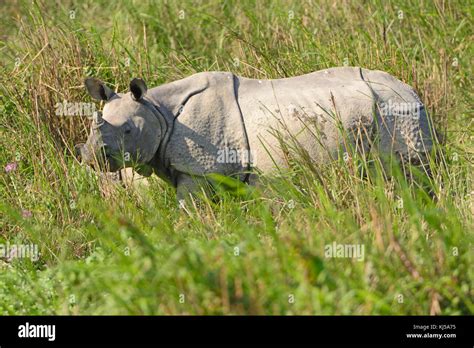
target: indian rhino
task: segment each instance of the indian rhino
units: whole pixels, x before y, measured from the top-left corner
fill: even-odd
[[[204,72],[147,90],[145,82],[140,79],[132,79],[129,93],[116,93],[98,79],[87,78],[84,85],[91,97],[105,102],[102,114],[96,112],[87,143],[76,148],[85,163],[104,163],[99,168],[113,171],[134,165],[141,175],[157,174],[177,188],[178,200],[195,190],[207,174],[216,173],[234,176],[247,183],[253,169],[269,174],[275,168],[288,166],[288,155],[284,145],[285,140],[295,142],[314,162],[329,161],[348,143],[342,133],[349,134],[352,144],[362,151],[369,151],[375,144],[381,153],[398,155],[405,162],[424,163],[433,144],[429,121],[422,102],[412,88],[387,73],[355,67],[339,67],[319,71],[296,77],[270,80],[261,80],[239,77],[229,72]]]

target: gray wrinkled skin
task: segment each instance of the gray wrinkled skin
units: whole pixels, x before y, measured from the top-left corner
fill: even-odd
[[[341,127],[360,151],[368,151],[375,143],[380,153],[395,154],[403,160],[418,164],[424,162],[432,146],[432,139],[428,119],[422,103],[413,89],[385,72],[348,67],[328,69],[297,77],[272,80],[258,80],[239,77],[227,72],[204,72],[148,90],[144,82],[138,78],[131,81],[129,94],[115,93],[99,80],[90,78],[86,80],[86,88],[93,98],[105,101],[102,118],[99,114],[94,121],[87,143],[76,148],[85,163],[98,163],[101,170],[113,171],[133,165],[140,174],[148,176],[153,172],[178,188],[178,199],[197,189],[202,176],[211,173],[232,175],[244,181],[248,180],[248,172],[255,168],[264,173],[271,173],[276,166],[283,167],[289,165],[281,141],[296,141],[315,162],[332,160],[347,143],[341,135]],[[221,156],[228,151],[242,155],[237,157]]]

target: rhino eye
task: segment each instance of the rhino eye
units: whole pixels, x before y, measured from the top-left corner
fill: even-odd
[[[125,124],[124,129],[124,134],[129,135],[127,134],[131,134],[132,130],[129,124],[127,124],[129,123]]]

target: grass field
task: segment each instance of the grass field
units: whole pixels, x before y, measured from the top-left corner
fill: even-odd
[[[139,1],[9,1],[0,4],[0,124],[1,203],[0,256],[0,314],[305,314],[391,314],[472,314],[474,310],[473,216],[474,210],[473,165],[473,6],[471,1]],[[126,91],[131,77],[143,77],[151,87],[203,71],[220,70],[261,79],[294,76],[343,64],[387,71],[417,89],[440,134],[430,179],[425,179],[433,198],[398,174],[387,180],[376,160],[370,168],[358,157],[317,166],[295,157],[291,170],[264,179],[261,186],[219,192],[220,200],[206,199],[184,211],[176,205],[174,189],[154,177],[146,188],[121,187],[96,177],[73,157],[73,145],[86,139],[91,121],[86,117],[58,116],[55,111],[59,102],[91,103],[82,85],[85,76],[97,76],[119,91]],[[364,259],[328,257],[325,249],[334,243],[363,246]],[[21,257],[11,247],[17,245],[38,247],[39,257]],[[361,164],[367,175],[360,176]]]

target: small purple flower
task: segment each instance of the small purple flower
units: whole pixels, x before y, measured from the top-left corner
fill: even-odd
[[[24,209],[23,208],[22,213],[23,218],[28,218],[32,217],[32,212],[28,210]]]
[[[7,163],[7,165],[5,167],[5,171],[8,173],[16,170],[18,165],[17,164],[16,162],[10,162],[12,163]]]

